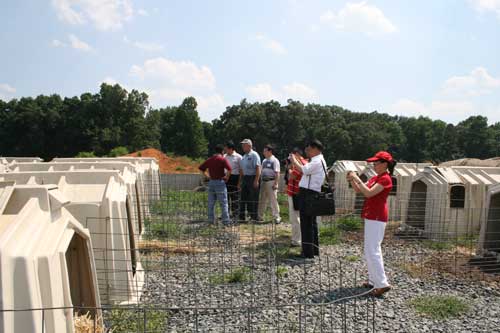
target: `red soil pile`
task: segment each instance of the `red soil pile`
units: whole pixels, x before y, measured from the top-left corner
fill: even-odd
[[[198,162],[193,161],[186,157],[167,156],[166,154],[159,150],[152,148],[148,148],[143,150],[139,151],[126,155],[126,156],[139,157],[154,157],[158,161],[161,173],[180,174],[198,173]]]

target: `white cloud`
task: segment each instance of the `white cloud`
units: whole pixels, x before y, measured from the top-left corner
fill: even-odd
[[[16,92],[16,89],[8,84],[4,83],[0,83],[0,99],[3,100],[10,100]]]
[[[52,46],[55,47],[65,47],[66,45],[65,43],[59,40],[55,39],[52,42]]]
[[[387,111],[389,113],[394,115],[415,116],[413,117],[424,116],[429,116],[429,108],[424,105],[418,102],[409,99],[403,98],[405,99],[400,99],[391,105]]]
[[[123,41],[128,44],[132,45],[137,48],[148,52],[156,52],[160,51],[164,49],[164,47],[162,44],[151,42],[145,42],[133,41],[129,40],[125,35]]]
[[[63,21],[73,25],[91,22],[98,30],[116,30],[122,28],[124,22],[130,20],[133,15],[133,9],[131,0],[52,0],[52,5],[56,10],[58,18]]]
[[[489,94],[494,90],[500,87],[500,78],[495,78],[490,75],[484,67],[478,67],[471,71],[469,75],[461,76],[454,76],[445,81],[442,90],[444,94],[462,96],[477,96]]]
[[[500,116],[498,103],[493,102],[500,97],[500,78],[496,78],[490,75],[486,69],[482,67],[477,67],[471,71],[468,75],[460,76],[454,76],[448,79],[443,83],[441,88],[430,102],[424,103],[406,98],[400,99],[388,107],[386,111],[394,115],[413,116],[419,116],[421,115],[454,123],[461,121],[472,115],[482,115],[488,117],[490,122],[500,120]],[[486,97],[484,96],[491,93],[491,96]]]
[[[273,90],[273,89],[269,83],[259,83],[252,86],[249,86],[245,89],[248,96],[251,100],[260,101],[278,100],[281,98],[279,93]]]
[[[71,47],[75,49],[85,51],[85,52],[92,51],[93,49],[90,45],[76,37],[75,35],[71,34],[68,35]]]
[[[52,4],[55,8],[59,19],[68,23],[73,24],[84,24],[85,20],[82,14],[76,11],[72,7],[72,0],[52,0]]]
[[[142,16],[149,16],[149,13],[144,9],[142,8],[138,10],[137,13]]]
[[[287,50],[286,49],[281,43],[262,34],[258,34],[253,37],[253,39],[259,41],[263,47],[264,47],[268,49],[275,54],[279,55],[283,55],[287,54]]]
[[[214,90],[216,83],[215,78],[210,68],[206,66],[199,66],[190,61],[175,61],[161,57],[150,59],[144,62],[142,66],[133,65],[129,73],[132,75],[143,79],[147,78],[151,80],[157,80],[165,84],[177,87],[192,89],[207,89]]]
[[[330,10],[327,11],[320,16],[320,23],[331,25],[336,29],[341,31],[356,32],[363,33],[370,36],[380,34],[384,34],[393,33],[397,31],[396,27],[384,14],[377,6],[370,5],[365,2],[361,2],[357,3],[348,3],[336,13]]]
[[[191,61],[177,61],[161,57],[146,60],[142,65],[133,65],[129,72],[130,76],[137,81],[137,86],[141,86],[141,91],[146,91],[150,97],[152,104],[159,106],[174,105],[180,104],[184,98],[191,96],[195,97],[198,103],[198,109],[200,116],[203,120],[212,120],[221,114],[225,108],[224,97],[216,90],[216,80],[214,75],[208,66],[200,66]]]
[[[428,105],[409,99],[400,99],[390,106],[386,111],[391,114],[400,116],[415,117],[424,116],[449,122],[456,123],[472,115],[480,114],[480,108],[477,107],[470,102],[465,100],[453,101],[439,100],[433,101]]]
[[[500,0],[469,0],[469,1],[477,11],[482,12],[492,12],[496,13],[497,16],[500,20]]]
[[[302,83],[295,82],[282,86],[281,89],[275,89],[268,83],[259,83],[251,86],[247,86],[245,90],[247,95],[250,100],[255,101],[265,102],[270,100],[274,100],[284,102],[288,99],[292,99],[299,100],[303,102],[308,102],[316,100],[318,96],[315,90]]]
[[[118,81],[112,77],[108,77],[110,76],[106,77],[101,81],[99,85],[103,83],[110,84],[108,85],[113,85],[118,84]]]
[[[312,100],[316,99],[317,95],[316,91],[313,89],[301,83],[295,82],[292,83],[284,86],[283,89],[284,95],[287,99],[289,98],[301,100]]]

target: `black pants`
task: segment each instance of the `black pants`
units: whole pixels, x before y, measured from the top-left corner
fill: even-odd
[[[300,215],[300,220],[302,243],[302,253],[305,257],[309,258],[313,258],[315,255],[319,255],[319,244],[318,229],[317,220],[316,216],[306,215],[304,208],[304,203],[305,197],[313,191],[306,189],[300,188],[299,197],[298,196]]]
[[[239,216],[240,221],[245,221],[245,211],[247,211],[251,218],[253,220],[257,221],[257,214],[259,195],[259,188],[254,188],[253,184],[256,176],[243,176],[241,187],[240,213]]]
[[[227,183],[226,183],[228,194],[229,208],[230,214],[233,218],[238,216],[239,212],[239,204],[240,200],[239,195],[240,194],[238,189],[239,175],[231,175]]]

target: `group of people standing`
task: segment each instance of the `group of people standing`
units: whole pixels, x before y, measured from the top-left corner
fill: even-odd
[[[215,154],[204,162],[199,168],[202,173],[209,178],[208,187],[208,217],[211,222],[215,222],[215,203],[219,200],[222,211],[222,222],[226,225],[230,225],[236,218],[240,223],[249,220],[255,222],[263,222],[266,209],[270,205],[273,222],[277,224],[281,223],[278,195],[281,168],[280,162],[274,155],[274,146],[266,145],[263,149],[263,154],[265,158],[261,161],[259,154],[253,149],[253,142],[249,139],[243,139],[241,145],[244,155],[238,154],[234,143],[229,141],[225,146],[219,145],[215,146]],[[319,255],[318,225],[316,216],[307,215],[301,207],[308,192],[320,192],[326,176],[326,163],[322,155],[323,145],[317,140],[313,140],[306,146],[306,158],[300,149],[296,148],[291,152],[286,161],[286,174],[290,221],[292,228],[292,246],[302,246],[304,257],[309,258]]]
[[[220,201],[222,212],[222,220],[225,225],[230,225],[236,218],[241,222],[247,221],[247,214],[251,221],[261,222],[266,208],[270,204],[274,223],[281,223],[278,201],[278,191],[280,176],[280,162],[274,155],[274,148],[270,145],[266,145],[263,150],[264,160],[255,152],[251,139],[243,139],[241,144],[244,155],[237,154],[234,142],[228,142],[225,146],[217,145],[213,156],[206,160],[199,168],[202,173],[209,178],[208,187],[208,217],[211,222],[215,222],[214,208],[216,201]],[[320,192],[327,176],[327,165],[322,153],[324,148],[320,141],[314,139],[306,145],[305,155],[297,148],[293,149],[286,161],[286,178],[290,221],[292,229],[292,246],[301,246],[303,258],[313,258],[319,255],[318,217],[313,215],[305,209],[305,201],[308,196]],[[385,274],[381,248],[388,216],[387,198],[392,188],[392,173],[396,163],[388,152],[379,152],[374,156],[366,160],[373,164],[376,175],[364,184],[355,172],[349,172],[346,177],[355,191],[364,195],[366,199],[363,207],[362,216],[364,220],[364,255],[368,268],[369,278],[363,287],[372,288],[372,295],[379,296],[391,289]]]
[[[198,169],[209,179],[208,186],[208,217],[211,222],[215,221],[214,209],[216,201],[220,202],[222,213],[222,220],[225,225],[230,224],[236,219],[240,222],[246,222],[248,217],[253,222],[262,222],[266,208],[270,204],[274,223],[281,223],[278,200],[278,190],[280,178],[280,162],[274,155],[274,148],[270,145],[266,145],[263,150],[264,159],[261,161],[260,155],[253,149],[253,142],[249,139],[244,139],[241,144],[244,155],[240,155],[236,150],[235,144],[230,141],[224,146],[218,144],[215,148],[215,154],[204,162]]]

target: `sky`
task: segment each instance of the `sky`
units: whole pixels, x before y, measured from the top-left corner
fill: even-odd
[[[101,83],[118,83],[128,90],[135,89],[148,93],[151,107],[178,106],[187,95],[196,97],[201,120],[209,121],[220,116],[228,105],[238,104],[242,99],[264,102],[273,99],[285,103],[290,98],[306,103],[337,105],[359,113],[377,111],[394,115],[415,116],[422,115],[456,124],[472,115],[484,115],[493,123],[500,121],[500,0],[399,0],[385,1],[255,0],[251,1],[137,0],[1,0],[0,9],[0,100],[57,93],[62,96],[78,96],[85,92],[98,92]]]

